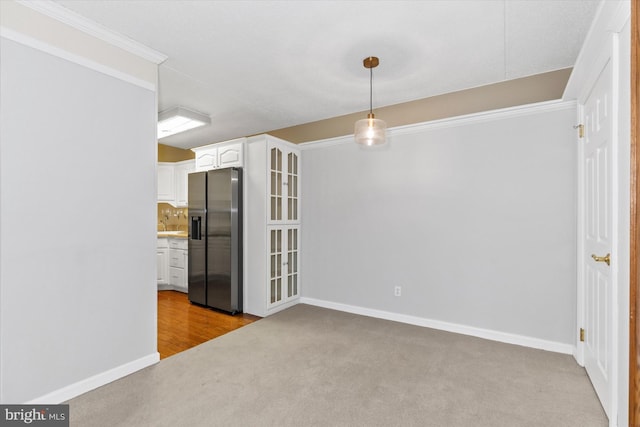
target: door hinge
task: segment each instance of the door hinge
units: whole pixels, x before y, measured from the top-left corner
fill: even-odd
[[[574,126],[574,129],[578,129],[578,136],[579,138],[583,138],[584,136],[584,126],[583,124],[579,124]]]
[[[584,342],[585,330],[582,328],[580,328],[579,337],[581,342]]]

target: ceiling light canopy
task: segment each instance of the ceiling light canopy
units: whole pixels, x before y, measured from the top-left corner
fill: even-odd
[[[372,83],[373,69],[379,65],[379,58],[371,56],[364,59],[363,62],[364,67],[370,69],[370,109],[366,119],[358,120],[355,124],[355,142],[366,146],[380,145],[386,143],[386,123],[382,120],[376,119],[372,111]]]
[[[209,116],[183,107],[178,106],[161,112],[158,115],[158,129],[157,138],[159,139],[202,126],[211,124],[211,120]]]

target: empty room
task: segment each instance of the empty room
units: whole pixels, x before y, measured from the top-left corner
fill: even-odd
[[[268,1],[0,1],[0,400],[7,423],[31,411],[62,410],[67,423],[80,426],[243,425],[322,426],[613,426],[640,425],[636,312],[637,268],[638,0]]]

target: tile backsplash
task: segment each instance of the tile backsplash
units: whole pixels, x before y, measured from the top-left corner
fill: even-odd
[[[187,220],[188,216],[188,208],[176,208],[167,203],[157,203],[158,211],[157,231],[188,231],[188,224]]]

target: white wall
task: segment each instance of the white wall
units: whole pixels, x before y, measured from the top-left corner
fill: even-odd
[[[575,173],[575,103],[553,103],[488,114],[390,131],[393,139],[383,150],[357,148],[349,136],[335,144],[307,144],[303,156],[304,179],[303,188],[302,292],[304,299],[342,304],[527,337],[569,348],[575,344],[576,289],[575,214],[576,186]],[[395,285],[402,286],[402,297],[393,297]]]
[[[155,133],[156,111],[155,77],[141,85],[122,80],[123,71],[92,62],[20,33],[7,31],[3,25],[0,40],[0,288],[0,402],[5,403],[44,402],[55,403],[102,384],[158,360],[156,342],[155,195],[156,142]],[[127,80],[138,82],[141,76],[132,76]],[[58,56],[80,59],[79,63]]]

